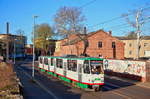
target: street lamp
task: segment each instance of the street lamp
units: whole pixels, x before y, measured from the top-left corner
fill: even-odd
[[[34,79],[34,67],[35,55],[35,39],[34,41],[35,37],[35,19],[39,17],[37,16],[33,16],[33,56],[32,69],[32,76]]]
[[[14,56],[13,54],[14,58],[14,64],[15,66],[15,62],[16,54],[16,46],[15,41],[18,39],[14,39]]]

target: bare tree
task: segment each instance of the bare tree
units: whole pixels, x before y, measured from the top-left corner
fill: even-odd
[[[83,23],[85,20],[85,18],[82,14],[80,9],[76,7],[61,7],[57,12],[54,17],[55,27],[56,31],[62,35],[64,37],[66,37],[70,34],[74,33],[78,33],[82,31],[83,29]]]
[[[22,29],[18,29],[16,32],[17,35],[22,36],[24,35],[24,31]]]
[[[79,35],[84,33],[86,32],[83,32],[84,25],[84,21],[86,20],[84,16],[83,16],[80,8],[74,7],[63,7],[59,9],[54,18],[55,26],[55,28],[57,32],[58,33],[63,37],[67,37],[68,39],[69,44],[70,42],[69,35],[74,33],[77,34],[78,38],[84,42],[84,50],[82,54],[85,54],[87,46],[87,41],[86,37],[82,35],[83,36]],[[71,54],[72,54],[72,50],[70,49],[71,50]]]
[[[89,47],[89,43],[87,37],[87,31],[85,26],[84,28],[84,32],[83,33],[85,34],[79,35],[81,34],[77,34],[78,38],[82,41],[83,41],[84,45],[84,48],[82,53],[80,54],[83,56],[88,56],[86,52],[87,50],[88,45]]]
[[[134,28],[136,29],[135,34],[136,32],[137,44],[136,59],[139,59],[139,55],[140,45],[140,38],[142,38],[142,30],[141,29],[143,25],[148,21],[146,20],[150,18],[144,15],[144,9],[141,8],[141,9],[136,10],[132,13],[136,13],[135,14],[134,20],[130,20],[129,15],[130,14],[125,14],[123,15],[126,19],[128,23],[129,24]]]
[[[137,33],[134,31],[132,31],[128,33],[126,37],[129,38],[133,39],[131,38],[137,38]]]

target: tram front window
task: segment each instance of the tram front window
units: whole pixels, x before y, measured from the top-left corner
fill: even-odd
[[[91,73],[94,74],[103,74],[104,73],[103,66],[101,62],[102,61],[91,61],[90,63],[91,69]]]

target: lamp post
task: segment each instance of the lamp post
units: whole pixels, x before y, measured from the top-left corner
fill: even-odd
[[[16,45],[15,41],[18,39],[14,39],[14,55],[13,54],[14,58],[14,64],[15,66],[15,62],[16,54]]]
[[[35,40],[34,42],[35,36],[35,19],[39,17],[37,16],[33,16],[33,55],[32,68],[32,78],[34,78],[34,67],[35,55]]]

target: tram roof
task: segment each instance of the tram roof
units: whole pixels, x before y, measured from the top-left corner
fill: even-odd
[[[90,57],[80,57],[74,58],[66,57],[54,56],[39,56],[41,57],[54,58],[65,59],[78,60],[101,60],[102,62],[103,58]]]

